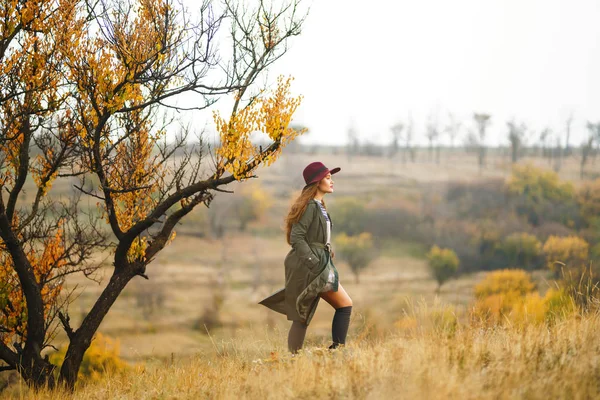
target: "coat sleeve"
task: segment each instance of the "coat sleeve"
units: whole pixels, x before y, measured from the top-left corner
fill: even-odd
[[[296,251],[298,257],[302,262],[313,266],[314,267],[318,266],[319,260],[315,255],[310,248],[306,238],[307,232],[312,222],[315,218],[316,207],[309,205],[298,222],[293,224],[290,233],[290,240],[292,248]]]

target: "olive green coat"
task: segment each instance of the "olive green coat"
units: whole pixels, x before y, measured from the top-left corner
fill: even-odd
[[[328,253],[325,249],[327,231],[326,220],[315,200],[311,200],[299,221],[291,227],[290,240],[292,248],[287,255],[284,262],[285,268],[285,287],[266,298],[259,303],[279,313],[286,314],[288,320],[300,321],[308,325],[312,319],[320,298],[319,294],[324,288],[327,283],[331,268],[335,275],[334,291],[338,290],[338,274]]]

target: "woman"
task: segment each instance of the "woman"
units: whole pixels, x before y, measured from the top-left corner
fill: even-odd
[[[293,354],[302,348],[307,328],[313,316],[321,297],[336,310],[332,324],[332,336],[333,344],[328,348],[333,349],[345,344],[352,307],[352,301],[338,280],[338,273],[333,263],[334,254],[330,245],[332,223],[323,199],[327,193],[333,193],[333,181],[331,176],[340,171],[340,168],[329,169],[320,162],[313,162],[304,169],[303,174],[306,185],[292,206],[286,220],[287,241],[292,247],[285,260],[285,287],[259,303],[285,315],[293,321],[288,337],[288,348]]]

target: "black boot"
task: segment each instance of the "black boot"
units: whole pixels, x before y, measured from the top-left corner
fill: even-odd
[[[352,309],[352,305],[347,307],[343,307],[336,309],[332,323],[332,337],[333,343],[328,349],[336,349],[341,345],[345,345],[347,333],[349,326],[350,318]]]

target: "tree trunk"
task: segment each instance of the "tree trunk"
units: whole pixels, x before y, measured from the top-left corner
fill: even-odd
[[[127,284],[135,275],[128,269],[130,268],[117,268],[111,278],[108,284],[80,326],[71,338],[60,373],[59,381],[69,389],[73,390],[77,379],[77,375],[85,352],[90,346],[92,339],[103,319],[113,304]]]

